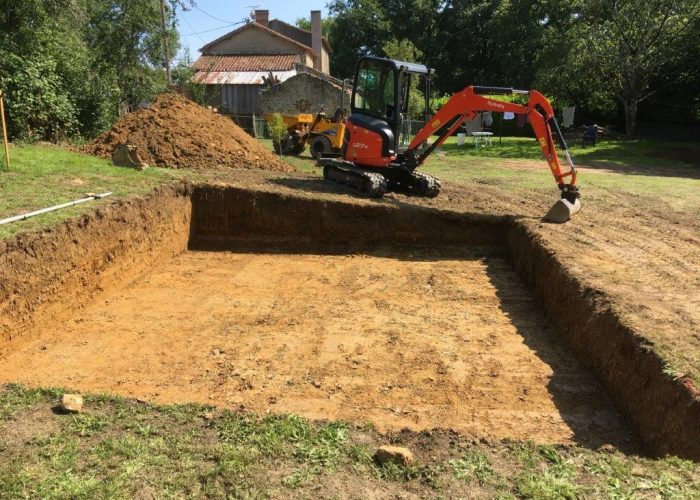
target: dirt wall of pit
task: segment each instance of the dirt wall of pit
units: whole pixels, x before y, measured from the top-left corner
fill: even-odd
[[[700,457],[700,395],[690,380],[673,378],[664,373],[664,363],[652,346],[621,318],[604,292],[586,286],[568,270],[555,253],[551,252],[534,232],[523,224],[515,223],[508,232],[508,245],[512,261],[521,279],[534,290],[547,312],[581,362],[591,370],[606,389],[628,422],[638,433],[650,452],[657,455],[673,454],[698,461]]]
[[[502,247],[505,243],[505,229],[509,221],[505,217],[458,213],[427,208],[384,204],[369,205],[298,197],[277,193],[247,190],[231,187],[199,186],[193,192],[193,233],[192,248],[224,248],[249,243],[272,243],[308,249],[325,251],[335,246],[343,248],[393,244],[408,245],[469,245],[489,247]]]
[[[138,276],[159,261],[169,259],[185,250],[190,239],[192,186],[186,184],[157,189],[146,197],[134,197],[109,203],[83,216],[69,220],[49,230],[23,234],[0,242],[0,356],[6,351],[11,340],[15,342],[43,324],[56,322],[74,315],[77,308],[89,302],[103,289]]]

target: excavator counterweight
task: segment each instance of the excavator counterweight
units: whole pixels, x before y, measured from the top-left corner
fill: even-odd
[[[435,114],[431,113],[429,102],[431,69],[423,65],[368,56],[359,59],[354,81],[350,114],[347,118],[341,158],[320,160],[319,164],[324,168],[324,179],[379,198],[387,191],[396,191],[418,196],[433,197],[439,195],[440,181],[432,175],[414,171],[466,120],[471,120],[480,112],[509,112],[527,116],[559,190],[561,199],[546,213],[545,220],[553,222],[566,222],[581,209],[580,196],[576,182],[576,170],[554,115],[552,107],[546,97],[536,90],[527,91],[501,87],[468,86],[456,94]],[[422,78],[425,86],[425,124],[408,143],[404,124],[408,111],[408,98],[413,78]],[[493,95],[522,94],[527,96],[527,105],[497,100]],[[563,172],[555,146],[555,140],[565,153],[568,169]],[[436,139],[429,145],[429,140],[436,135]]]

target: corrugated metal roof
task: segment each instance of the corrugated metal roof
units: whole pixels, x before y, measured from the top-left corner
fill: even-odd
[[[200,71],[195,74],[192,79],[195,83],[213,85],[263,85],[263,77],[267,77],[271,71],[213,71],[208,72]],[[296,70],[288,71],[272,71],[272,74],[278,78],[281,83],[297,74]]]
[[[288,71],[293,69],[296,62],[300,62],[297,54],[275,54],[271,55],[201,55],[194,64],[195,71],[218,72],[223,72],[240,71],[249,72],[272,71]]]

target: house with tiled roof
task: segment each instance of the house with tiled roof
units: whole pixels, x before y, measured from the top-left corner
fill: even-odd
[[[212,104],[217,105],[223,113],[239,116],[259,115],[258,96],[264,88],[265,80],[272,75],[277,82],[283,82],[301,72],[306,71],[329,75],[329,56],[331,49],[327,40],[321,34],[321,11],[311,11],[311,32],[299,28],[277,19],[268,20],[269,10],[254,10],[254,20],[206,44],[200,49],[201,55],[194,64],[195,73],[193,80],[208,87],[208,95],[214,96]]]

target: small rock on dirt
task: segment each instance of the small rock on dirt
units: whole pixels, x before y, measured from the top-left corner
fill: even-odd
[[[378,463],[383,464],[390,461],[405,466],[409,465],[414,462],[414,457],[411,451],[407,448],[388,445],[382,445],[376,452],[374,456],[375,459]]]
[[[60,408],[63,412],[70,413],[81,413],[83,410],[83,399],[81,395],[75,394],[64,394],[61,398],[60,404]]]

